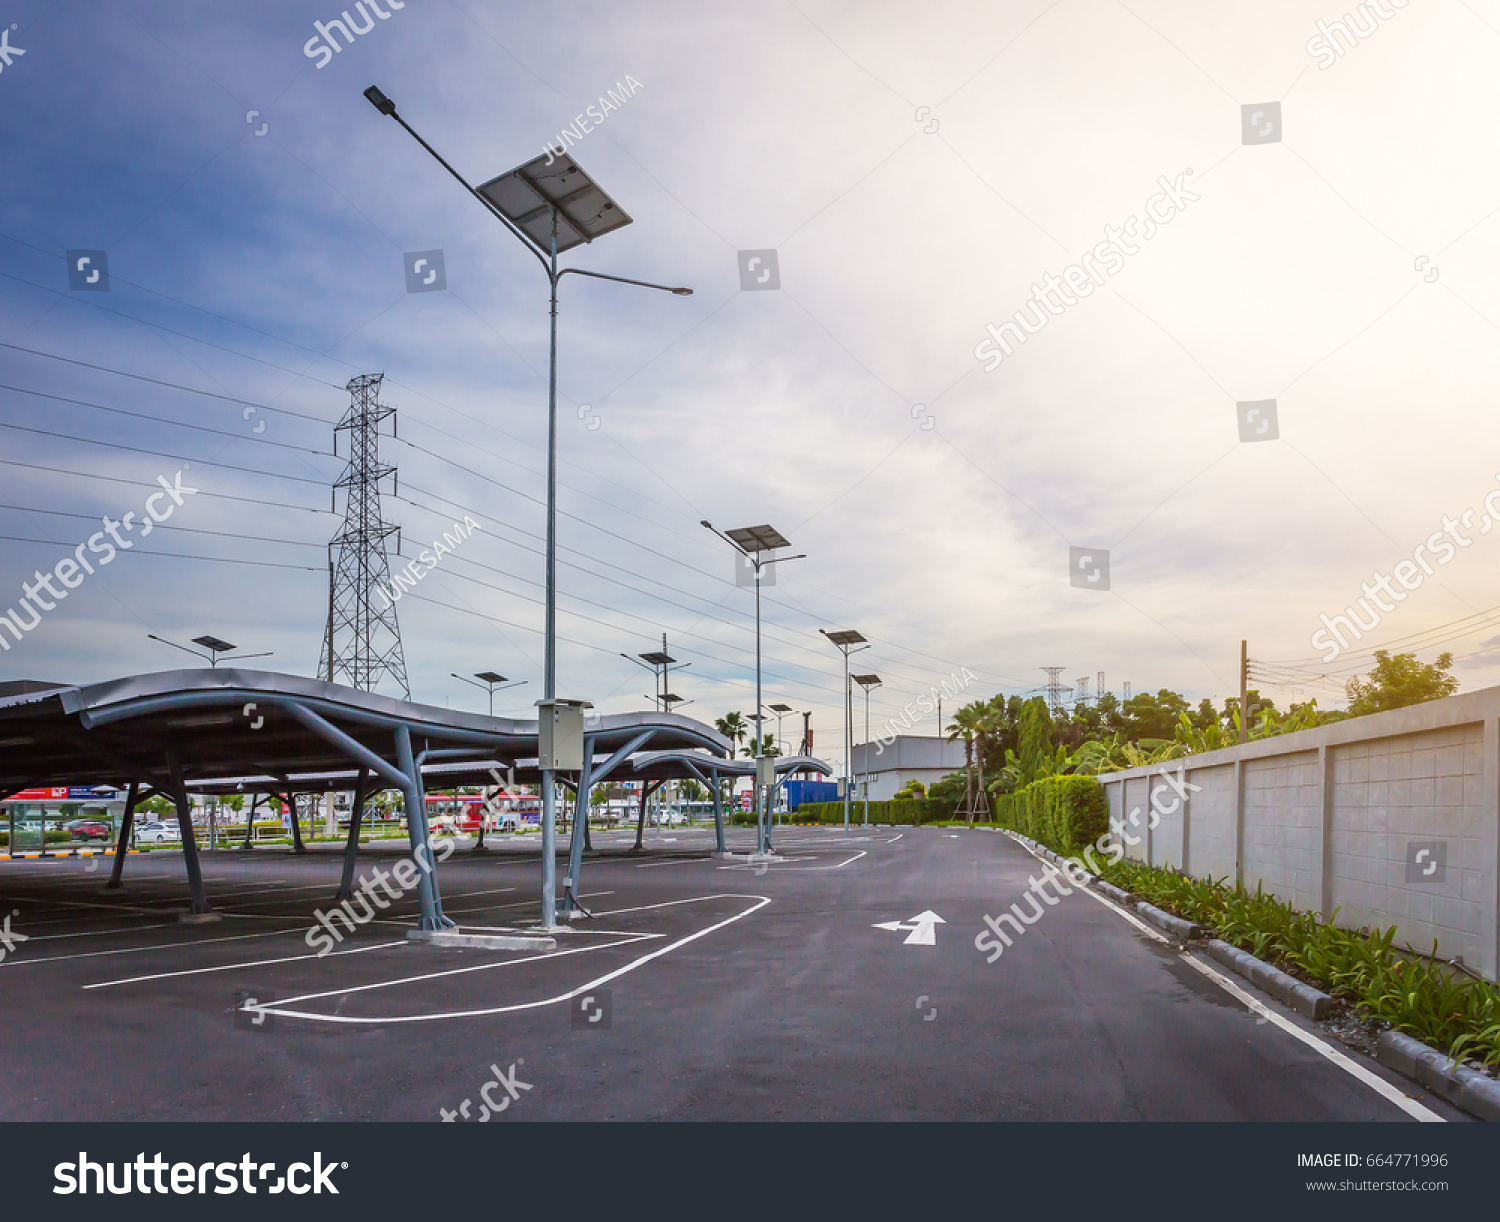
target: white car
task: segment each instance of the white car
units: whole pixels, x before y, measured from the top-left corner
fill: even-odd
[[[178,827],[158,822],[149,822],[135,827],[133,836],[137,844],[147,844],[173,842],[180,840],[180,833]]]

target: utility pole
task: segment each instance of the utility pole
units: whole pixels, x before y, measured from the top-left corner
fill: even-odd
[[[1248,664],[1247,641],[1242,639],[1240,653],[1240,670],[1239,715],[1240,725],[1239,740],[1242,745],[1249,741],[1248,707]]]

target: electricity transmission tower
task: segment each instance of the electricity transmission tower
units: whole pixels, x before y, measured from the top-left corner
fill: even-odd
[[[1075,708],[1088,708],[1090,701],[1090,679],[1087,675],[1075,680],[1074,703]]]
[[[352,405],[335,428],[335,451],[338,432],[348,432],[350,443],[349,466],[333,487],[345,489],[346,509],[342,528],[329,543],[329,613],[319,665],[319,676],[331,682],[341,678],[357,690],[372,691],[388,676],[408,701],[410,694],[394,603],[385,593],[392,585],[384,541],[400,528],[381,519],[379,481],[395,474],[396,467],[379,463],[378,432],[380,422],[395,416],[395,409],[377,402],[383,374],[356,376],[347,383]]]
[[[1040,667],[1049,678],[1045,688],[1047,703],[1054,716],[1060,714],[1062,710],[1062,694],[1065,688],[1060,679],[1061,674],[1065,667]]]

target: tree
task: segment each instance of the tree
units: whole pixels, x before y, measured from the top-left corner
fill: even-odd
[[[932,783],[927,790],[927,797],[932,800],[958,802],[969,781],[967,773],[954,772],[945,775],[939,780]]]
[[[1346,686],[1350,715],[1357,716],[1409,706],[1452,695],[1460,685],[1458,679],[1447,673],[1453,665],[1453,653],[1443,652],[1432,665],[1419,662],[1413,653],[1392,654],[1386,650],[1375,650],[1376,664],[1366,680],[1351,679]]]
[[[778,751],[773,734],[767,733],[762,740],[761,755],[771,757],[778,755]],[[756,756],[754,738],[744,748],[742,754],[745,758],[752,758]]]
[[[742,715],[738,712],[731,712],[715,720],[715,728],[736,746],[743,742],[748,732],[748,727]]]
[[[1190,708],[1185,698],[1169,689],[1161,689],[1154,695],[1142,691],[1124,705],[1121,732],[1124,739],[1137,742],[1147,739],[1170,741],[1174,735],[1179,716]]]
[[[1045,698],[1038,696],[1027,701],[1021,709],[1018,754],[1019,784],[1023,786],[1047,774],[1048,766],[1054,755],[1053,733],[1054,722]]]
[[[920,781],[914,778],[895,794],[895,799],[923,799],[926,795],[924,787]]]
[[[160,794],[154,794],[148,798],[137,803],[136,809],[138,813],[145,813],[153,816],[158,820],[164,817],[177,817],[176,805]]]
[[[983,731],[986,719],[982,702],[975,701],[954,711],[949,720],[950,729],[948,737],[950,741],[962,739],[965,747],[965,808],[972,809],[973,798],[972,773],[975,740]]]

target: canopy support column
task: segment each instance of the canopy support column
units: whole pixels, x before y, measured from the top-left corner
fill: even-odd
[[[121,889],[124,864],[133,831],[134,814],[139,795],[139,781],[132,779],[129,785],[126,802],[118,835],[115,857],[110,878],[103,889],[112,891]]]
[[[176,809],[191,897],[191,912],[194,917],[216,917],[206,896],[191,815],[191,808],[181,767],[175,752],[169,751],[166,756]]]
[[[256,792],[252,797],[252,802],[247,817],[246,832],[241,848],[245,851],[252,849],[252,844],[256,811],[262,795]]]
[[[349,837],[345,852],[341,883],[335,897],[336,901],[351,900],[360,830],[364,806],[370,785],[369,771],[362,766],[359,770],[351,813]]]

